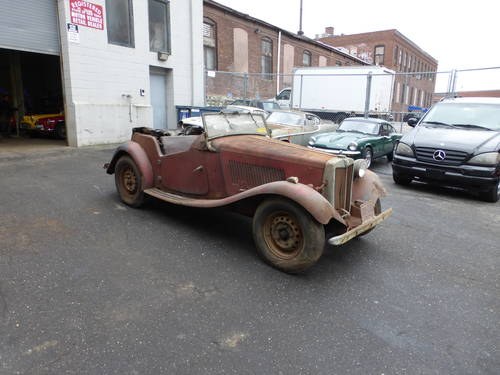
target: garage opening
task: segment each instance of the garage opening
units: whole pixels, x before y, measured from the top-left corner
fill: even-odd
[[[0,49],[0,150],[15,146],[22,147],[35,147],[66,146],[66,129],[63,110],[64,106],[62,88],[60,56],[4,49]]]

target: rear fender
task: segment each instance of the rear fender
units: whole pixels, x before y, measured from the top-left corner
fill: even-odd
[[[115,171],[115,167],[118,160],[121,156],[126,155],[130,156],[134,160],[141,174],[144,189],[150,188],[154,186],[153,170],[152,166],[148,158],[146,153],[142,147],[137,143],[132,141],[128,141],[117,148],[110,163],[106,166],[106,172],[109,174],[113,174]]]

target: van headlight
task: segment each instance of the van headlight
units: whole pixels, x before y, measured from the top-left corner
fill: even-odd
[[[405,143],[399,142],[396,146],[394,152],[396,155],[400,155],[405,156],[414,157],[414,153],[411,147]]]
[[[470,159],[467,163],[468,164],[483,165],[495,165],[500,164],[500,152],[491,152],[487,153],[483,153],[475,156]]]

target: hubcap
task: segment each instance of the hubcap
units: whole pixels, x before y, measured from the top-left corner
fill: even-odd
[[[136,192],[137,188],[137,182],[135,174],[131,168],[128,168],[123,171],[123,184],[128,193],[133,194]]]
[[[293,258],[300,250],[303,244],[303,235],[300,227],[293,216],[285,212],[281,212],[270,216],[265,223],[265,238],[269,248],[274,255],[280,258],[285,259]]]

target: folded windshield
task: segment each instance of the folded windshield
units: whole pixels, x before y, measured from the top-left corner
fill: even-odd
[[[268,133],[264,117],[260,114],[242,113],[227,113],[221,112],[219,113],[207,113],[203,114],[203,123],[208,139],[211,139],[225,136],[249,134],[262,135],[267,135]]]

